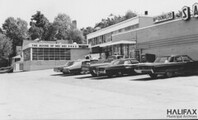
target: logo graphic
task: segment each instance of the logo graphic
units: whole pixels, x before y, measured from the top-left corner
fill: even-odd
[[[196,119],[197,117],[197,109],[167,109],[167,118],[175,118],[180,119],[178,118],[187,119]]]

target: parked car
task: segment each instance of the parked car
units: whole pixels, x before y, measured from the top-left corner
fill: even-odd
[[[128,58],[126,59],[120,59],[112,61],[111,64],[104,66],[99,66],[96,68],[96,72],[98,76],[103,75],[107,75],[108,77],[112,77],[114,75],[118,75],[131,74],[135,74],[134,67],[135,64],[140,63],[134,58]]]
[[[81,60],[72,61],[69,66],[67,66],[63,67],[63,71],[62,69],[63,74],[80,74],[82,69],[82,64],[84,61],[88,61],[90,60],[83,59]]]
[[[61,66],[54,67],[53,71],[54,69],[54,72],[63,72],[63,68],[69,66],[71,66],[73,63],[73,61],[67,61],[66,64],[65,64]]]
[[[159,75],[165,75],[167,77],[173,77],[175,75],[179,74],[183,74],[195,72],[198,70],[198,61],[195,61],[191,59],[188,55],[174,55],[170,56],[165,56],[157,57],[154,63],[143,63],[138,65],[135,69],[136,72],[138,73],[142,73],[149,74],[151,78],[155,78]]]
[[[89,65],[89,71],[92,76],[95,77],[97,76],[96,69],[96,67],[102,66],[106,66],[110,64],[113,60],[123,58],[123,55],[114,55],[110,56],[106,59],[104,60],[100,59],[102,60],[98,60],[98,62],[93,63]]]
[[[0,73],[12,73],[14,69],[13,66],[10,66],[6,67],[0,67]]]
[[[89,70],[90,64],[93,64],[98,62],[98,60],[96,59],[90,59],[92,60],[84,61],[83,60],[82,65],[81,69],[82,67],[82,72],[83,74],[87,74],[90,73]]]

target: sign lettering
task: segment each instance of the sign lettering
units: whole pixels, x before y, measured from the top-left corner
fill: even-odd
[[[198,18],[198,3],[195,3],[193,6],[193,16],[196,18]]]
[[[186,21],[190,19],[191,16],[190,11],[190,7],[184,6],[182,9],[182,19]]]
[[[166,21],[172,20],[176,17],[175,16],[174,12],[169,12],[169,13],[158,16],[153,18],[154,23],[158,23]]]

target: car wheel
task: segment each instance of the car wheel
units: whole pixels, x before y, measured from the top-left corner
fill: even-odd
[[[157,78],[157,74],[149,74],[151,78]]]
[[[96,77],[98,75],[92,72],[90,72],[93,77]]]
[[[117,72],[117,76],[123,76],[123,73],[121,72]]]
[[[166,77],[168,77],[169,78],[174,76],[174,72],[167,71],[166,73]]]
[[[106,75],[110,78],[114,75],[110,73],[109,73]]]

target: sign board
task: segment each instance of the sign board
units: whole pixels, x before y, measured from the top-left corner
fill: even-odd
[[[176,17],[175,16],[174,12],[168,12],[170,13],[163,14],[159,16],[154,17],[153,19],[154,23],[159,23],[167,21],[172,20]]]
[[[171,12],[157,16],[153,18],[154,23],[159,23],[175,19],[180,18],[181,18],[186,21],[189,20],[190,20],[191,17],[198,18],[198,3],[194,3],[196,4],[193,4],[192,9],[191,11],[190,7],[186,6],[183,7],[182,10],[175,14],[174,12]]]
[[[56,44],[42,43],[31,43],[23,47],[23,50],[29,48],[87,48],[90,47],[86,44],[79,44],[81,45],[77,44]]]
[[[191,17],[198,18],[198,3],[194,3],[196,4],[193,4],[192,9],[192,14],[191,11],[190,7],[184,6],[182,9],[182,19],[186,21],[190,19]]]
[[[78,48],[80,47],[76,44],[43,44],[34,43],[30,44],[30,47],[36,48],[40,47],[41,48]]]
[[[184,6],[182,9],[182,19],[185,20],[189,20],[191,16],[190,9],[190,7]]]

